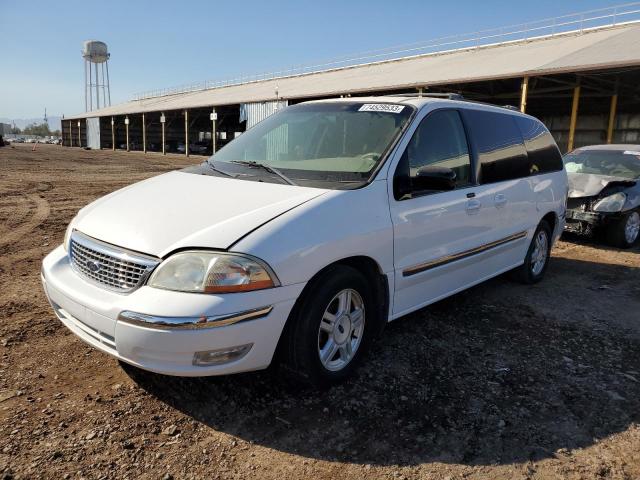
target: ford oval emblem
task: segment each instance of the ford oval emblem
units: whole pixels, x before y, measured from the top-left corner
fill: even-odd
[[[101,268],[101,264],[93,260],[89,260],[86,262],[86,266],[89,271],[93,273],[97,273]]]

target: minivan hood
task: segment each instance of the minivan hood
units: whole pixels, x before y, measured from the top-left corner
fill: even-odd
[[[233,179],[175,171],[148,179],[112,193],[95,201],[80,211],[73,228],[96,239],[132,250],[161,257],[176,249],[196,247],[226,249],[243,236],[279,215],[326,192],[322,189]]]
[[[577,173],[568,173],[569,193],[569,198],[577,198],[594,196],[599,194],[606,187],[612,184],[624,186],[632,186],[636,184],[636,181],[627,178],[595,174]]]

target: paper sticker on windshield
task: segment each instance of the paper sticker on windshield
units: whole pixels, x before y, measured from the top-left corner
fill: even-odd
[[[632,151],[629,150],[622,152],[627,155],[633,155],[640,156],[640,151]]]
[[[391,113],[399,113],[406,107],[402,105],[388,104],[384,104],[378,103],[380,104],[364,104],[360,107],[358,111],[384,112]]]

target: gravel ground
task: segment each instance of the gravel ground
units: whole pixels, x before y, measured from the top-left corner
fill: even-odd
[[[158,376],[127,367],[83,344],[55,318],[40,288],[40,260],[61,241],[68,221],[89,201],[132,182],[201,160],[182,156],[81,150],[41,144],[34,153],[29,145],[0,148],[0,470],[4,478],[296,478],[547,479],[640,479],[640,250],[619,251],[572,236],[557,244],[544,282],[527,288],[500,277],[390,324],[354,380],[329,391],[317,391],[290,384],[277,370],[219,378],[185,379]]]

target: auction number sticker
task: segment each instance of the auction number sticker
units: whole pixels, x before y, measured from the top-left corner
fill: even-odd
[[[406,107],[402,105],[376,103],[378,104],[364,104],[360,107],[358,111],[384,112],[393,113],[399,113]]]
[[[640,151],[635,151],[627,150],[622,153],[626,155],[631,155],[640,156]]]

